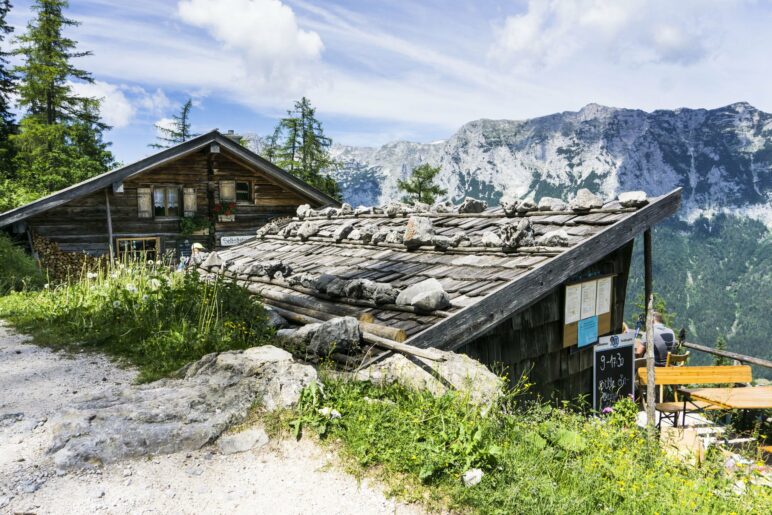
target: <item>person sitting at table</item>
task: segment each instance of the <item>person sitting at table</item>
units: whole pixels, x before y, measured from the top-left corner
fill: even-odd
[[[652,311],[653,325],[654,355],[655,361],[655,366],[665,367],[668,353],[672,351],[676,343],[675,334],[673,330],[665,325],[663,321],[663,317],[660,312]],[[643,357],[645,354],[645,347],[646,335],[642,331],[640,334],[640,340],[636,339],[635,352],[637,357]]]

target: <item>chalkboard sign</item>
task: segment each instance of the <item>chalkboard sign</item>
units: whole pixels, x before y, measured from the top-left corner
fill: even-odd
[[[177,259],[180,260],[190,257],[192,250],[192,245],[189,239],[183,240],[177,240]]]
[[[601,411],[605,408],[612,407],[618,400],[634,395],[634,332],[630,331],[622,334],[609,336],[600,338],[598,345],[594,346],[593,369],[593,406],[596,411]]]

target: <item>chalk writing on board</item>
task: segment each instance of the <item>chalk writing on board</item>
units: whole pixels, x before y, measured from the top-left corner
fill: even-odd
[[[600,411],[607,407],[612,407],[620,398],[634,395],[634,334],[631,330],[623,334],[600,338],[599,344],[594,347],[593,388],[593,406],[596,411]]]

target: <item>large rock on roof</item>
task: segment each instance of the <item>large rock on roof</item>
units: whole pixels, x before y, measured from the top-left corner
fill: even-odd
[[[629,192],[624,192],[619,194],[618,199],[622,207],[642,207],[648,203],[647,194],[643,191],[631,191]]]
[[[297,235],[302,241],[306,241],[309,238],[315,235],[319,232],[319,225],[315,223],[310,221],[305,221],[297,230]]]
[[[575,197],[570,204],[571,209],[579,212],[588,211],[591,209],[598,209],[603,207],[603,200],[586,188],[582,188],[577,193]]]
[[[533,236],[534,232],[531,222],[527,217],[523,217],[517,224],[513,223],[508,223],[501,226],[499,232],[502,243],[502,248],[506,250],[514,250],[522,246],[529,246],[533,244]]]
[[[503,391],[504,381],[482,364],[466,355],[432,349],[430,351],[443,361],[395,354],[355,374],[355,379],[380,384],[389,384],[396,383],[419,390],[426,390],[439,397],[451,390],[457,390],[468,396],[473,403],[489,407],[499,398]]]
[[[143,385],[113,388],[99,395],[74,403],[74,407],[52,421],[53,441],[49,450],[58,468],[81,468],[128,458],[198,449],[215,439],[229,427],[244,420],[256,402],[269,411],[291,407],[297,403],[304,388],[318,379],[313,367],[296,363],[288,352],[270,345],[244,350],[210,354],[182,370],[183,379],[165,379]]]
[[[397,298],[396,303],[400,305],[412,306],[422,312],[429,312],[440,309],[446,308],[450,306],[450,299],[448,295],[444,290],[440,282],[435,279],[431,278],[420,282],[402,290]]]
[[[413,250],[425,245],[431,245],[433,240],[434,231],[430,217],[422,216],[410,215],[403,238],[403,242],[408,250]]]
[[[352,317],[339,317],[324,322],[305,325],[298,329],[290,332],[282,331],[282,337],[288,339],[293,343],[300,346],[313,354],[320,356],[328,356],[331,352],[348,353],[359,348],[362,335],[358,321]]]
[[[568,209],[568,205],[562,200],[557,198],[549,197],[544,197],[539,200],[538,206],[539,210],[544,211],[564,211]]]
[[[458,208],[458,213],[480,213],[484,211],[488,206],[487,202],[470,197],[466,197],[462,203]]]

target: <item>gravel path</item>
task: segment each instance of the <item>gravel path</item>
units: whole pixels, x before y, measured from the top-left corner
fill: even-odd
[[[111,385],[132,383],[136,371],[118,368],[105,358],[94,354],[66,355],[30,344],[25,336],[17,334],[0,321],[0,513],[74,514],[99,512],[140,514],[265,513],[277,514],[328,513],[420,513],[419,508],[387,499],[379,485],[365,480],[361,482],[335,468],[335,457],[309,441],[296,442],[291,440],[273,441],[260,449],[238,454],[220,455],[213,445],[192,453],[159,456],[149,459],[133,460],[80,472],[57,473],[46,451],[51,441],[48,422],[73,399],[81,395],[91,395]]]

